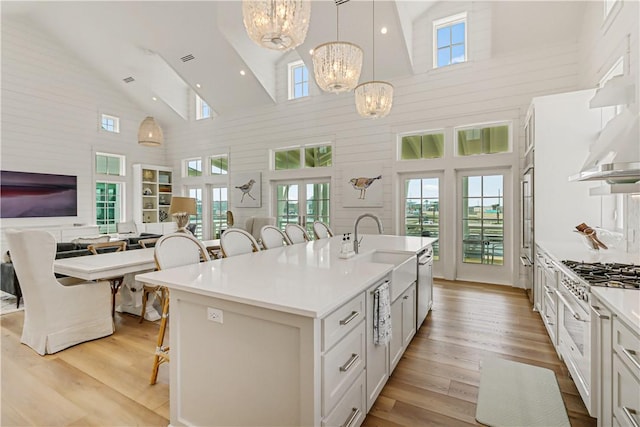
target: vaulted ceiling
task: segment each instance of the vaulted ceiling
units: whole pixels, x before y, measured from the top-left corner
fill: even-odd
[[[143,110],[163,121],[187,120],[189,116],[188,89],[195,91],[220,115],[251,106],[276,104],[276,66],[281,64],[283,55],[292,55],[259,47],[248,38],[242,22],[242,3],[238,1],[71,1],[67,2],[47,1],[36,2],[2,1],[2,16],[21,15],[50,34],[138,104]],[[432,1],[382,1],[375,1],[376,64],[375,69],[376,79],[388,80],[413,74],[411,47],[414,22],[438,2]],[[361,45],[365,54],[361,82],[372,79],[372,5],[370,1],[353,0],[336,7],[333,0],[317,0],[312,2],[310,27],[305,41],[294,53],[312,70],[310,50],[322,43],[336,40],[336,20],[339,11],[339,39]],[[500,47],[509,50],[509,43],[524,43],[551,37],[575,37],[581,9],[578,2],[496,2],[495,13],[506,22],[504,26],[494,25],[496,31],[503,27],[505,34],[493,33],[492,37],[501,41]],[[550,13],[541,4],[554,8],[558,24],[556,31],[550,31],[547,19]],[[384,26],[388,28],[387,35],[381,35],[379,29]]]

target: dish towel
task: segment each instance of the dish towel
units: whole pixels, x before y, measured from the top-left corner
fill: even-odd
[[[391,340],[392,336],[391,314],[390,299],[390,291],[389,282],[386,282],[374,290],[373,295],[373,332],[374,336],[373,339],[375,345],[385,345]]]

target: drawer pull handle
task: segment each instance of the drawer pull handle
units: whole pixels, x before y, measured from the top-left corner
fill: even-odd
[[[346,325],[356,318],[359,314],[359,312],[358,311],[354,311],[347,317],[339,321],[340,325]]]
[[[555,291],[552,289],[545,285],[545,287],[544,285],[545,293],[548,293],[546,294],[552,295]]]
[[[360,414],[361,412],[359,409],[354,407],[349,417],[346,422],[341,426],[343,427],[350,427]]]
[[[406,295],[402,298],[405,300],[409,298],[409,297],[410,296]]]
[[[638,369],[640,369],[640,362],[637,361],[635,357],[633,357],[636,353],[635,351],[626,349],[627,348],[621,347],[622,351],[625,355],[633,364]]]
[[[627,408],[628,407],[622,407],[622,410],[625,415],[629,420],[631,424],[635,427],[640,427],[640,426],[633,416],[636,412],[635,410]]]
[[[597,306],[591,306],[591,311],[600,319],[608,320],[610,317],[602,314],[597,311],[598,310],[601,308]]]
[[[359,360],[360,356],[357,354],[353,353],[350,358],[344,365],[339,368],[341,372],[345,372],[347,371]]]

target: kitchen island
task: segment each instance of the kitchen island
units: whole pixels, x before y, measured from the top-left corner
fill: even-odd
[[[171,351],[170,374],[170,425],[333,425],[342,424],[359,425],[388,377],[390,370],[388,345],[373,345],[373,292],[391,278],[398,265],[375,262],[368,256],[373,250],[404,255],[415,264],[417,254],[432,245],[434,238],[364,235],[358,256],[347,259],[339,258],[341,236],[137,276],[141,282],[167,286],[170,290],[170,335]],[[391,283],[391,292],[400,301],[415,294],[415,283]]]

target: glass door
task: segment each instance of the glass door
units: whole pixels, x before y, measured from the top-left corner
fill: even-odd
[[[312,226],[314,221],[321,221],[329,225],[330,221],[330,178],[313,180],[299,180],[291,182],[278,182],[274,183],[275,189],[274,193],[276,198],[274,205],[276,209],[276,223],[279,228],[283,230],[287,223],[293,223],[301,225],[305,227],[310,236],[314,236]]]
[[[406,177],[404,181],[404,234],[408,236],[421,236],[438,238],[440,235],[440,179],[437,177],[420,177],[410,178]],[[439,252],[440,242],[436,241],[433,245],[434,255],[434,260],[439,260]]]
[[[219,239],[221,234],[228,228],[227,220],[228,200],[227,192],[228,188],[226,187],[212,187],[210,195],[211,209],[211,228],[213,239]]]
[[[197,214],[190,217],[190,224],[195,224],[196,228],[194,234],[195,237],[202,239],[203,237],[203,191],[201,187],[187,187],[188,197],[195,198],[196,200],[196,208]]]

